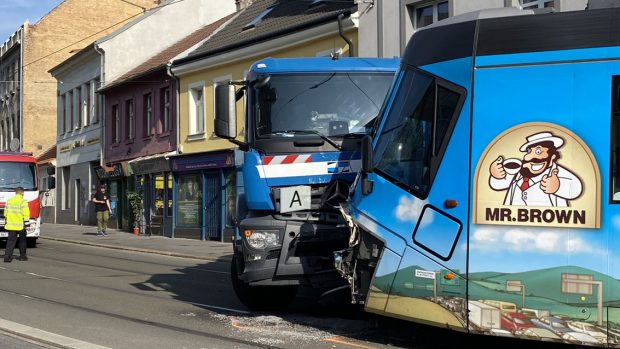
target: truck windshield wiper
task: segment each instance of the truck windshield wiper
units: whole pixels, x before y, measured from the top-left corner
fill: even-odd
[[[319,136],[322,139],[327,142],[334,147],[339,150],[341,150],[341,146],[333,140],[330,138],[326,136],[315,130],[282,130],[280,131],[274,131],[270,133],[273,134],[287,134],[285,133],[294,134],[311,134]]]

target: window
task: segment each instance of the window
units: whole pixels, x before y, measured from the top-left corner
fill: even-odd
[[[135,125],[134,112],[134,103],[133,99],[132,99],[125,101],[125,138],[128,140],[134,139],[134,129]]]
[[[66,107],[67,109],[66,102],[66,95],[63,94],[61,97],[61,106],[62,110],[61,113],[62,119],[61,117],[62,128],[62,132],[63,134],[67,132],[66,121],[67,116],[67,112]]]
[[[409,14],[410,20],[414,27],[412,28],[419,29],[449,17],[449,6],[448,1],[435,1],[433,2],[428,2],[417,6],[409,5],[407,11]]]
[[[116,105],[112,106],[112,138],[113,142],[111,143],[116,143],[120,142],[120,120],[119,109],[119,105]]]
[[[76,129],[82,126],[82,116],[83,102],[82,98],[81,87],[80,87],[75,90],[76,116],[76,123],[75,127]]]
[[[201,83],[190,85],[189,93],[190,97],[189,116],[190,120],[189,125],[189,135],[201,135],[205,133],[205,114],[204,91],[204,82],[199,82]]]
[[[69,132],[73,130],[74,120],[74,108],[73,93],[71,92],[67,92],[67,103],[69,107],[69,113],[68,120],[69,122],[67,128],[67,132]]]
[[[520,0],[522,8],[524,9],[541,8],[545,8],[554,7],[555,5],[555,1],[553,0]]]
[[[386,116],[386,120],[378,136],[377,146],[375,152],[376,166],[377,170],[400,186],[422,199],[426,198],[451,134],[451,130],[454,126],[464,98],[464,90],[458,86],[442,81],[418,70],[406,70],[393,105]]]
[[[170,88],[164,88],[161,92],[161,102],[162,108],[161,106],[162,114],[162,133],[171,132],[171,103]]]
[[[84,116],[84,126],[88,126],[90,122],[92,117],[92,103],[91,86],[90,82],[84,85],[85,93],[85,98],[84,103],[85,107]]]
[[[99,122],[100,116],[103,115],[103,96],[99,94],[96,92],[100,85],[100,78],[98,77],[94,79],[93,85],[94,104],[93,123],[95,123]]]
[[[152,135],[152,116],[153,112],[152,105],[152,93],[148,93],[143,96],[143,137],[147,137]]]
[[[242,31],[255,28],[257,24],[261,22],[272,10],[273,12],[274,7],[269,7],[271,8],[268,8],[262,12],[256,17],[242,28]]]
[[[612,186],[611,198],[613,203],[620,203],[620,123],[620,76],[614,76],[612,79],[612,104],[611,108],[612,112],[611,143],[611,152],[612,156],[611,163],[612,165],[610,169],[611,170]]]

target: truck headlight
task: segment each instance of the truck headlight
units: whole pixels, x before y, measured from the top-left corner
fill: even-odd
[[[248,243],[252,248],[257,249],[263,249],[269,247],[277,246],[279,243],[279,232],[276,230],[245,230],[244,235]]]

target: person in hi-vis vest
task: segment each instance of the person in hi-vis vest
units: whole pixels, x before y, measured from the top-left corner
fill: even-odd
[[[22,187],[17,187],[15,190],[16,195],[12,198],[8,200],[5,209],[6,224],[5,227],[9,234],[7,242],[4,260],[7,263],[12,261],[13,251],[15,247],[18,234],[19,236],[19,245],[20,255],[18,260],[23,261],[27,260],[26,250],[27,246],[26,237],[26,230],[30,224],[30,212],[27,200],[23,198],[24,190]]]

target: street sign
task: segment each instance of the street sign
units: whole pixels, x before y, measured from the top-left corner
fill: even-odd
[[[523,288],[523,285],[521,281],[512,281],[508,280],[507,282],[506,280],[506,291],[509,292],[521,292]]]
[[[417,277],[429,279],[435,279],[435,273],[434,271],[418,270],[416,268],[415,272],[415,276]]]

